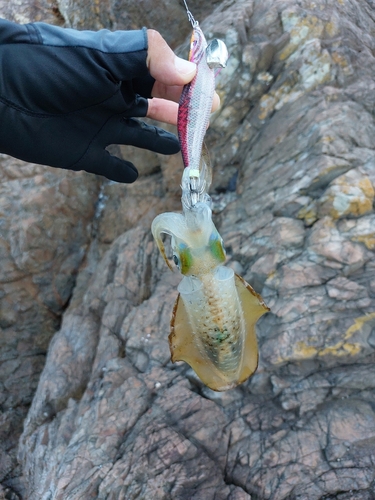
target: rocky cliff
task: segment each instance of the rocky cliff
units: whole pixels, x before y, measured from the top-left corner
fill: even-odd
[[[207,139],[214,167],[213,193],[216,222],[226,245],[229,265],[246,278],[272,309],[257,325],[261,361],[256,375],[241,387],[218,394],[204,387],[185,363],[171,364],[167,338],[170,316],[180,276],[167,270],[151,238],[150,224],[155,214],[180,208],[179,187],[182,165],[179,156],[167,158],[122,147],[117,152],[131,158],[141,171],[140,179],[130,187],[107,182],[88,174],[68,172],[27,164],[0,155],[0,327],[0,499],[56,500],[121,499],[219,500],[312,499],[369,500],[375,496],[375,216],[374,212],[375,182],[375,3],[369,0],[228,0],[207,4],[193,0],[188,3],[209,39],[215,35],[225,40],[230,52],[228,68],[220,73],[217,84],[223,105],[212,120]],[[126,29],[145,25],[159,30],[183,54],[190,29],[182,3],[176,0],[103,2],[57,0],[53,3],[28,0],[14,4],[1,0],[0,15],[23,23],[35,19],[72,27]]]

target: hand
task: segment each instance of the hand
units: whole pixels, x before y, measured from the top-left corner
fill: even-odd
[[[193,63],[176,56],[163,38],[156,30],[147,30],[148,36],[148,50],[147,65],[151,74],[156,80],[152,90],[153,99],[149,99],[147,117],[166,123],[177,125],[178,104],[183,86],[188,83],[194,78],[196,71],[196,65]],[[219,95],[215,92],[212,111],[215,111],[220,105]]]
[[[146,116],[170,123],[176,123],[178,99],[183,85],[192,79],[195,73],[194,65],[176,57],[158,32],[149,31],[149,50],[147,50],[147,30],[111,32],[107,30],[96,32],[65,29],[42,23],[20,25],[0,18],[0,124],[0,151],[28,162],[75,170],[85,170],[119,182],[134,182],[139,174],[132,163],[109,154],[105,147],[111,144],[127,144],[164,154],[175,154],[181,149],[175,135],[160,128],[148,125],[133,118]]]

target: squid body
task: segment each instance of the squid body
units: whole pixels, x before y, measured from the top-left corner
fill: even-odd
[[[189,59],[197,64],[197,75],[183,90],[179,106],[178,129],[183,160],[185,167],[181,182],[183,213],[163,213],[156,217],[152,224],[152,233],[160,251],[169,267],[162,236],[166,234],[170,236],[174,262],[184,277],[178,287],[178,296],[173,309],[169,339],[172,361],[185,361],[192,367],[202,381],[212,390],[223,391],[232,388],[243,382],[255,372],[258,362],[258,353],[255,326],[258,319],[269,310],[260,296],[239,276],[231,269],[223,266],[226,258],[222,239],[213,222],[209,196],[207,192],[211,179],[211,170],[203,142],[211,110],[214,91],[214,67],[225,65],[227,55],[224,43],[216,40],[208,46],[199,25],[195,22],[193,32]]]

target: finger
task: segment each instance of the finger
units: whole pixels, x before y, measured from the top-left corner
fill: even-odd
[[[157,31],[148,29],[147,31],[148,37],[148,48],[147,65],[151,74],[155,79],[164,84],[181,86],[189,82],[194,78],[196,71],[196,65],[193,63],[177,57],[167,43]]]
[[[162,129],[134,119],[124,119],[120,127],[114,121],[111,127],[112,132],[111,137],[111,143],[129,145],[168,155],[170,154],[174,154],[180,151],[179,141],[175,135]]]
[[[164,84],[158,81],[155,81],[151,94],[153,97],[165,99],[176,102],[178,103],[182,92],[183,86],[169,85]]]
[[[211,112],[214,112],[219,109],[220,105],[220,99],[219,95],[215,92],[214,94],[212,107]]]
[[[173,125],[177,125],[178,103],[174,102],[168,100],[156,98],[152,98],[154,99],[149,99],[148,111],[146,116],[152,119],[156,120]]]
[[[146,116],[152,119],[156,120],[173,125],[177,125],[178,108],[178,104],[171,100],[158,98],[148,99],[148,110]],[[216,111],[220,105],[220,98],[215,91],[212,107],[212,112]]]
[[[135,166],[131,162],[117,158],[117,157],[110,155],[108,151],[93,148],[90,155],[85,159],[86,161],[79,164],[79,169],[83,169],[89,172],[104,176],[111,180],[122,183],[132,183],[138,178],[138,172]]]
[[[155,82],[152,92],[152,96],[155,98],[160,98],[166,100],[172,101],[178,103],[180,99],[183,87],[177,86],[170,86],[162,84],[159,82]],[[219,95],[215,92],[214,94],[212,108],[211,112],[216,111],[220,106],[220,99]],[[149,99],[149,106],[151,101]]]

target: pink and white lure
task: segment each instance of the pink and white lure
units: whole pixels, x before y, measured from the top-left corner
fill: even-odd
[[[193,30],[190,45],[189,60],[197,65],[197,70],[194,79],[183,88],[179,104],[177,128],[185,170],[182,181],[183,196],[182,200],[184,205],[194,205],[199,201],[206,201],[205,195],[211,182],[211,170],[207,164],[209,160],[207,151],[202,159],[202,150],[204,142],[204,137],[209,124],[215,88],[215,68],[227,66],[228,53],[225,44],[220,40],[215,39],[208,45],[204,35],[199,25],[188,10],[188,14],[193,26]]]
[[[189,60],[197,64],[196,76],[183,90],[180,101],[178,117],[178,130],[184,167],[181,185],[183,213],[163,213],[155,218],[151,228],[155,240],[168,266],[173,269],[166,256],[162,234],[170,235],[174,262],[184,277],[178,287],[179,294],[173,309],[169,339],[172,361],[185,361],[191,366],[202,381],[212,390],[223,391],[232,388],[243,382],[255,372],[258,362],[258,352],[255,331],[255,323],[268,309],[261,297],[240,277],[234,274],[233,270],[223,266],[226,258],[222,239],[212,220],[211,201],[207,191],[211,182],[211,168],[204,145],[204,138],[209,122],[215,87],[214,67],[225,66],[228,55],[224,42],[215,40],[208,45],[198,24],[188,11],[193,27]]]
[[[198,24],[193,29],[190,46],[189,61],[196,63],[197,67],[196,75],[192,81],[184,86],[179,103],[178,118],[178,134],[180,142],[182,156],[185,168],[190,168],[199,172],[204,137],[209,123],[215,88],[215,79],[214,70],[209,67],[206,61],[206,55],[207,43],[203,33]]]

